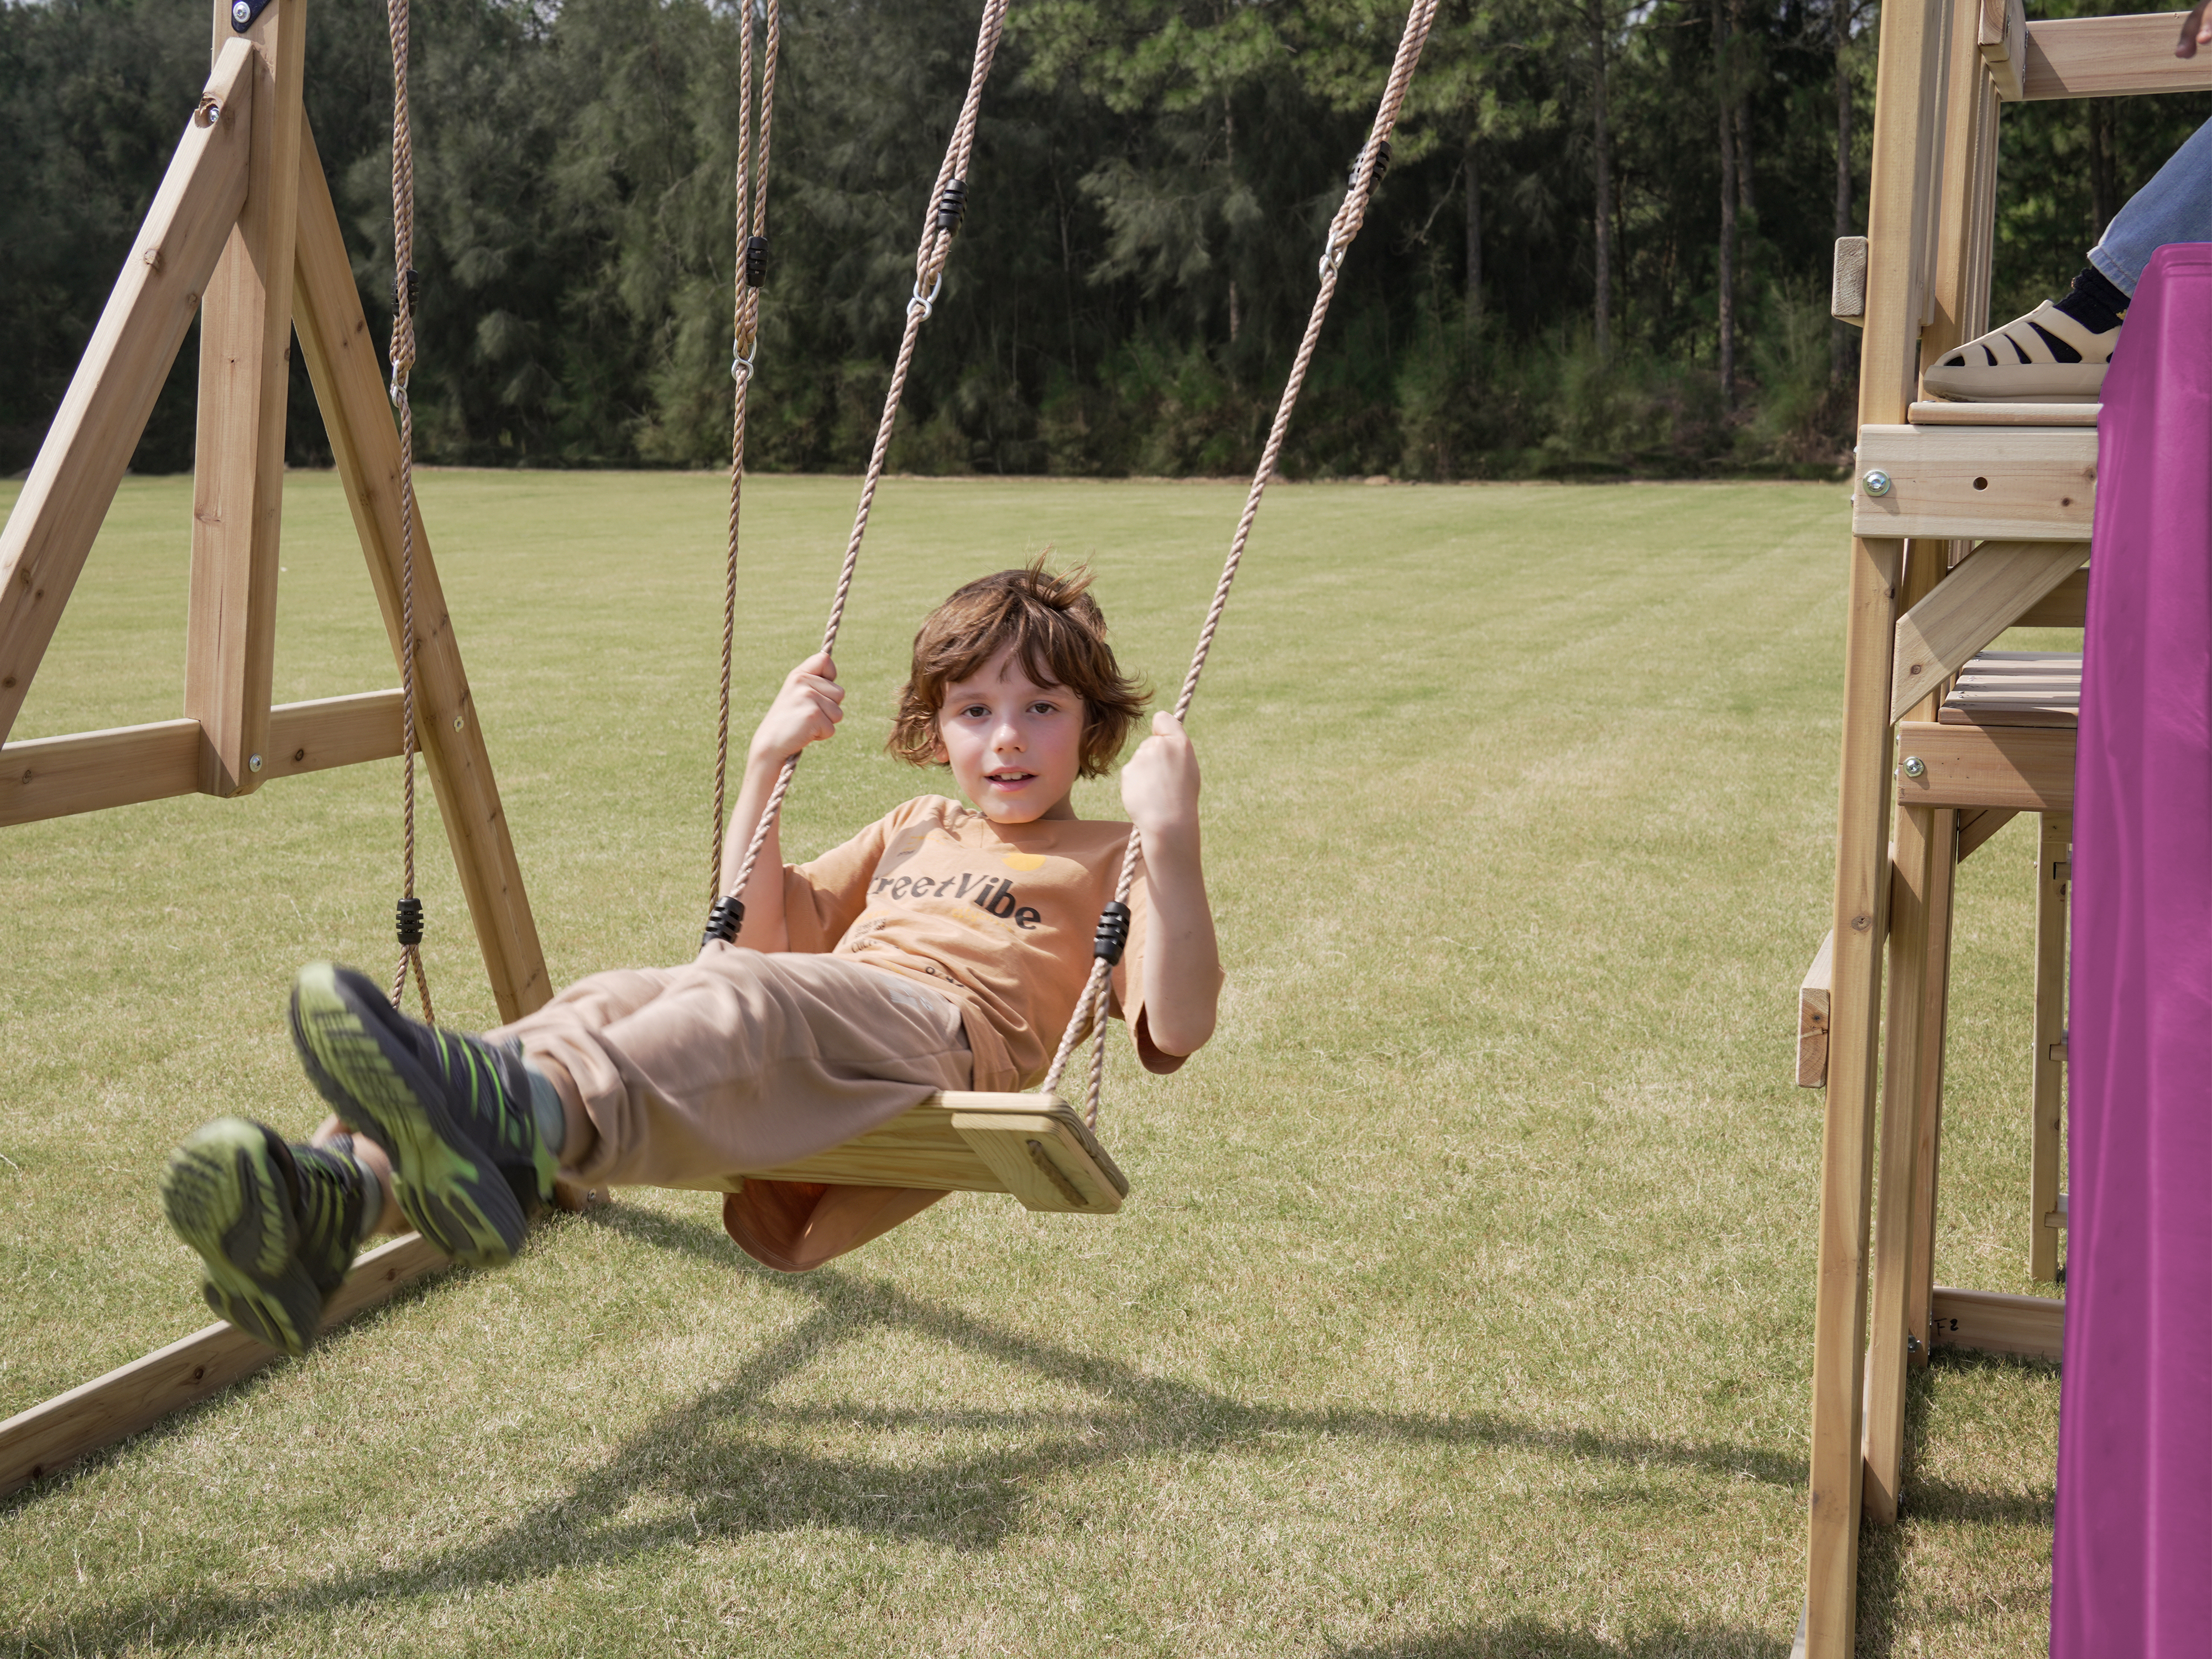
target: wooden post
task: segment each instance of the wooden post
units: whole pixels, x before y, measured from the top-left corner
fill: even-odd
[[[185,710],[203,726],[200,788],[222,797],[249,793],[261,781],[270,699],[283,484],[307,0],[275,0],[242,34],[252,45],[257,117],[249,143],[246,195],[203,301]],[[218,54],[235,37],[228,0],[216,0],[214,27]]]
[[[1945,808],[1934,814],[1934,836],[1937,848],[1926,896],[1927,943],[1921,1018],[1927,1034],[1921,1043],[1921,1067],[1911,1103],[1914,1153],[1911,1203],[1905,1221],[1907,1231],[1903,1332],[1907,1338],[1919,1339],[1917,1351],[1906,1341],[1908,1369],[1925,1367],[1932,1345],[1935,1236],[1953,913],[1961,838],[1957,811]]]
[[[1863,1473],[1861,1419],[1878,1021],[1889,889],[1888,829],[1892,744],[1888,696],[1903,541],[1854,537],[1850,556],[1844,659],[1844,714],[1839,796],[1828,1093],[1822,1146],[1805,1637],[1808,1659],[1847,1659],[1854,1646]],[[1924,164],[1927,130],[1940,111],[1947,14],[1942,0],[1892,3],[1882,17],[1869,229],[1869,277],[1859,412],[1860,424],[1903,422],[1917,386],[1922,303],[1927,289],[1925,193],[1936,186]]]
[[[1911,806],[1900,813],[1895,833],[1890,968],[1881,1131],[1879,1209],[1875,1236],[1871,1320],[1862,1449],[1866,1468],[1862,1507],[1868,1518],[1883,1524],[1896,1519],[1902,1462],[1907,1375],[1916,1339],[1924,1354],[1927,1330],[1911,1326],[1914,1225],[1921,1158],[1931,1134],[1941,1076],[1949,893],[1956,848],[1955,812]],[[1981,0],[1950,0],[1942,124],[1950,140],[1942,150],[1932,251],[1933,279],[1919,343],[1922,367],[1978,332],[1987,279],[1977,283],[1969,263],[1983,154],[1977,149],[1988,84],[1978,43]],[[1899,609],[1910,612],[1948,578],[1966,544],[1921,538],[1910,542]],[[1935,720],[1948,684],[1942,677],[1922,676],[1911,718]],[[1893,660],[1890,716],[1895,718],[1903,665]]]
[[[0,538],[0,742],[4,742],[24,700],[246,193],[247,154],[254,126],[254,49],[240,39],[221,51],[198,107],[187,126]]]
[[[2059,1172],[2063,1139],[2062,1109],[2066,1068],[2065,1054],[2068,908],[2070,888],[2071,816],[2048,811],[2040,817],[2033,1010],[2034,1047],[2030,1200],[2030,1270],[2033,1279],[2048,1283],[2057,1280],[2059,1237]]]
[[[551,994],[544,957],[428,540],[418,514],[413,538],[418,737],[501,1019],[509,1022],[544,1005]],[[297,164],[298,228],[294,304],[300,340],[396,659],[402,645],[401,548],[398,491],[400,457],[395,421],[316,147],[303,121]]]

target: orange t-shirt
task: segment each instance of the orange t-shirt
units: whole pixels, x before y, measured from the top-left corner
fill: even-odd
[[[1131,827],[1125,822],[1061,819],[1002,826],[952,799],[931,795],[908,801],[844,844],[805,864],[785,866],[785,910],[792,951],[844,954],[874,968],[933,982],[962,1006],[979,1091],[1010,1091],[1041,1083],[1091,969],[1093,938],[1102,908],[1113,896]],[[1172,1073],[1184,1057],[1163,1054],[1152,1043],[1143,1019],[1140,963],[1147,918],[1146,884],[1141,855],[1130,899],[1132,924],[1129,945],[1111,977],[1115,1014],[1127,1018],[1147,1070]]]

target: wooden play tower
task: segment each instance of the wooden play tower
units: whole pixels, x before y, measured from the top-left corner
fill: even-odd
[[[1932,1279],[1954,869],[2015,813],[2040,818],[2027,1235],[2032,1275],[2054,1281],[2068,1205],[2059,1185],[2064,1070],[2066,913],[2081,656],[1987,651],[2008,626],[2081,626],[2098,456],[2095,404],[1952,404],[1919,400],[1921,368],[1987,328],[2001,106],[2012,101],[2212,88],[2212,54],[2175,58],[2183,13],[2028,22],[2019,0],[1893,0],[1882,9],[1868,233],[1837,246],[1834,313],[1864,328],[1845,641],[1845,679],[1833,924],[1802,991],[1799,1083],[1827,1089],[1822,1149],[1807,1597],[1798,1653],[1840,1659],[1853,1652],[1860,1523],[1896,1519],[1908,1371],[1942,1345],[2057,1357],[2063,1301],[1938,1287]]]

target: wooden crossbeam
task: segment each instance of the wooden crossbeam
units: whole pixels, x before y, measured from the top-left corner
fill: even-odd
[[[204,733],[198,721],[188,718],[0,745],[0,827],[167,799],[198,791]],[[398,757],[402,751],[402,696],[394,689],[279,706],[269,711],[262,781]]]
[[[1858,536],[2087,542],[2094,511],[2097,452],[2096,434],[2090,428],[1955,427],[1871,424],[1861,428],[1856,464],[1859,483],[1853,498],[1852,532]],[[1889,488],[1877,495],[1865,482],[1869,472],[1885,474]]]
[[[4,742],[23,702],[246,195],[248,151],[254,116],[254,48],[242,38],[224,46],[30,471],[0,538],[0,742]]]
[[[2072,729],[1996,726],[1905,720],[1898,728],[1899,799],[1916,805],[2009,808],[2014,811],[2071,813],[2073,802],[2075,734]],[[1917,760],[1921,769],[1916,775],[1911,763]]]
[[[1937,1286],[1933,1295],[1933,1345],[2054,1359],[2062,1358],[2064,1318],[2063,1300]]]
[[[2089,559],[2089,544],[2085,542],[1990,542],[1983,544],[1897,622],[1890,719],[1898,721],[1942,681],[1955,672]]]
[[[2038,21],[2027,23],[2021,94],[2027,100],[2163,94],[2212,89],[2212,55],[2201,51],[2189,60],[2172,55],[2185,12]]]
[[[1796,1055],[1796,1085],[1808,1088],[1824,1088],[1827,1081],[1828,1045],[1833,946],[1833,932],[1826,934],[1800,987],[1799,1003],[1800,1020]]]
[[[201,1401],[283,1356],[226,1323],[216,1323],[0,1423],[0,1496],[49,1474],[93,1451],[139,1431],[173,1412]],[[328,1330],[450,1262],[416,1234],[407,1234],[362,1255],[326,1310],[322,1328]]]

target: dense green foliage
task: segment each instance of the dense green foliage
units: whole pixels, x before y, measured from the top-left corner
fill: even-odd
[[[1872,9],[1836,0],[1446,0],[1375,212],[1351,260],[1285,464],[1292,473],[1441,477],[1791,466],[1832,461],[1849,423],[1849,350],[1825,316],[1829,241],[1836,233],[1839,6],[1860,211],[1875,34]],[[967,228],[920,353],[894,465],[927,471],[1220,473],[1251,465],[1310,299],[1321,234],[1378,91],[1402,14],[1378,0],[1019,0],[987,100]],[[426,0],[417,5],[416,107],[425,306],[417,405],[426,456],[457,463],[715,465],[726,453],[736,12],[692,0]],[[787,0],[770,224],[773,256],[750,458],[761,468],[850,469],[863,458],[901,318],[913,242],[972,49],[975,0]],[[0,0],[0,469],[23,466],[52,412],[199,84],[206,9],[173,0]],[[2036,106],[2007,112],[1998,314],[2063,283],[2101,223],[2206,112],[2192,98]],[[307,103],[380,332],[389,292],[389,68],[381,9],[358,0],[315,0]],[[1735,110],[1735,381],[1720,380],[1721,108]],[[189,464],[192,349],[188,344],[138,457],[149,471]],[[303,395],[292,451],[313,459],[321,436]]]

